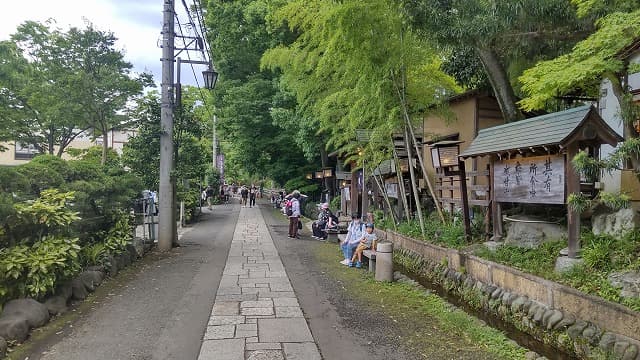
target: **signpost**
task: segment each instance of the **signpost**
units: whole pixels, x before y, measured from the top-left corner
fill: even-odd
[[[495,200],[499,202],[528,203],[559,204],[565,204],[565,161],[563,155],[553,154],[554,155],[539,156],[496,161],[493,168],[494,188]]]

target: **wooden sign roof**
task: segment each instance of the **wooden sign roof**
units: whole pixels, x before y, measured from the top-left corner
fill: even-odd
[[[468,148],[459,155],[463,158],[503,153],[513,151],[527,151],[534,149],[557,145],[563,147],[574,141],[585,140],[591,140],[596,141],[614,146],[623,139],[603,120],[593,106],[584,106],[489,128],[481,130]]]

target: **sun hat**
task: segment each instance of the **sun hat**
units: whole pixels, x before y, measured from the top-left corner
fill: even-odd
[[[329,208],[329,204],[328,203],[324,203],[322,204],[321,205],[321,209],[327,209]]]

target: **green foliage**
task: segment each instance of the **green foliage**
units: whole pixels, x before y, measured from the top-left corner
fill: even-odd
[[[533,249],[524,248],[506,245],[501,246],[494,252],[493,252],[484,247],[474,253],[479,256],[495,262],[503,263],[523,271],[536,275],[542,275],[552,273],[554,268],[556,258],[559,254],[560,250],[566,246],[566,240],[558,240],[542,243],[539,248]]]
[[[5,231],[10,243],[23,242],[28,244],[32,244],[40,240],[45,236],[54,234],[65,235],[69,234],[69,227],[72,222],[79,219],[78,213],[69,208],[69,204],[74,198],[74,194],[71,192],[62,193],[54,189],[43,190],[39,198],[22,203],[18,203],[14,205],[15,213],[14,217],[5,226]]]
[[[602,78],[606,77],[619,84],[618,73],[622,72],[624,65],[623,61],[616,56],[618,52],[640,36],[640,9],[636,6],[633,12],[614,12],[603,17],[597,21],[598,30],[586,39],[578,43],[571,52],[560,56],[552,60],[539,62],[536,66],[525,71],[519,79],[523,84],[522,89],[529,96],[519,102],[525,110],[530,110],[544,108],[547,101],[557,96],[569,93],[578,89],[591,91],[590,95],[598,96],[598,86]]]
[[[107,233],[104,240],[104,244],[110,253],[115,254],[121,253],[126,250],[126,245],[131,242],[133,235],[132,236],[131,220],[129,214],[123,211],[120,211],[114,214],[114,223]]]
[[[83,267],[98,265],[102,265],[106,262],[108,257],[109,251],[104,243],[96,243],[89,245],[85,245],[81,250],[80,255],[80,262]]]
[[[77,237],[73,239],[51,236],[35,242],[32,246],[22,245],[15,246],[8,249],[0,249],[0,300],[5,300],[11,298],[28,296],[39,299],[53,291],[57,282],[68,279],[80,270],[79,254],[80,248]]]
[[[331,210],[334,212],[335,212],[341,208],[341,197],[342,196],[338,195],[331,199],[331,200],[329,205]]]

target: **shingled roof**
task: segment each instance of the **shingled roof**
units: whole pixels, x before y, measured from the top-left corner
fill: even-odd
[[[502,125],[481,130],[468,148],[461,153],[460,157],[480,156],[505,152],[513,150],[535,148],[554,145],[560,145],[564,146],[573,139],[578,130],[586,124],[587,119],[594,128],[595,133],[594,137],[599,137],[601,142],[610,144],[614,146],[618,142],[623,140],[600,116],[595,108],[591,106],[583,106],[575,108]]]

